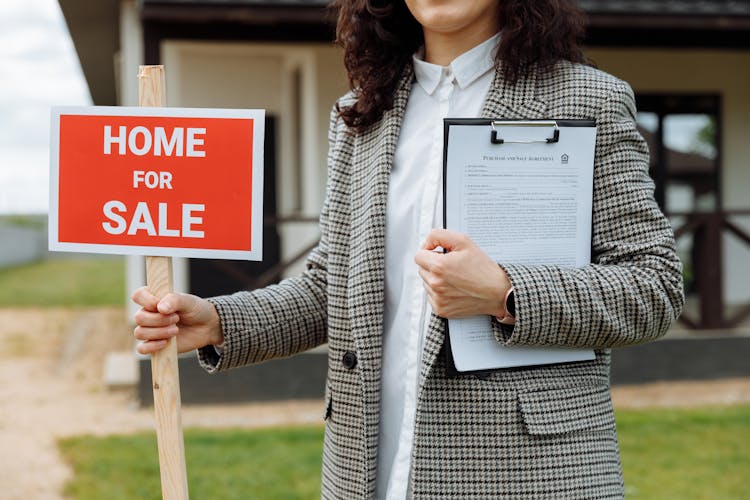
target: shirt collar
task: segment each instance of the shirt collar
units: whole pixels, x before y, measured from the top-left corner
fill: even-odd
[[[441,66],[424,61],[424,47],[412,56],[416,80],[428,94],[432,95],[437,88],[446,69],[450,69],[459,87],[464,89],[495,66],[495,55],[500,39],[499,33],[457,57],[446,67]]]

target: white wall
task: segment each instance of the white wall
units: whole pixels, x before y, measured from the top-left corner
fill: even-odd
[[[600,68],[629,82],[636,92],[649,92],[716,93],[722,96],[722,162],[721,181],[724,209],[750,209],[750,112],[750,51],[689,50],[607,49],[591,49],[586,52]],[[724,275],[725,297],[728,303],[740,303],[750,301],[750,251],[729,235],[724,241]],[[750,217],[735,217],[734,221],[750,232]]]
[[[339,50],[329,44],[283,44],[165,41],[161,48],[166,74],[168,105],[190,107],[261,108],[277,116],[278,135],[277,140],[277,202],[280,216],[297,215],[316,217],[322,205],[325,190],[328,118],[331,105],[345,89],[345,79]],[[287,259],[318,238],[317,223],[290,223],[280,226],[282,259]],[[294,274],[303,267],[300,263],[287,274]]]
[[[123,0],[120,4],[120,51],[116,56],[117,84],[119,105],[126,106],[138,106],[138,68],[143,62],[142,29],[134,0]],[[126,259],[126,294],[129,298],[132,291],[146,284],[145,265],[145,257],[135,256],[128,255]],[[126,317],[130,321],[139,308],[130,300],[126,300]]]

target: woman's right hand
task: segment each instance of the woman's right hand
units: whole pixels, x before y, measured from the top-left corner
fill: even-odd
[[[133,293],[132,300],[142,308],[133,316],[136,324],[134,331],[135,338],[142,342],[138,344],[137,351],[142,354],[151,354],[165,348],[169,338],[177,336],[178,353],[186,352],[206,346],[222,344],[224,340],[218,313],[212,303],[194,295],[179,293],[170,293],[160,300],[149,291],[147,287],[141,287]]]

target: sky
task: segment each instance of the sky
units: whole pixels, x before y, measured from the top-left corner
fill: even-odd
[[[91,105],[91,98],[57,0],[1,0],[0,5],[0,213],[46,213],[48,209],[49,133],[50,105]]]

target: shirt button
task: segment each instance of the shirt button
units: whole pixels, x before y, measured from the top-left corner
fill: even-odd
[[[357,358],[355,352],[348,351],[344,353],[342,359],[342,363],[345,368],[350,370],[355,368],[357,364]]]

